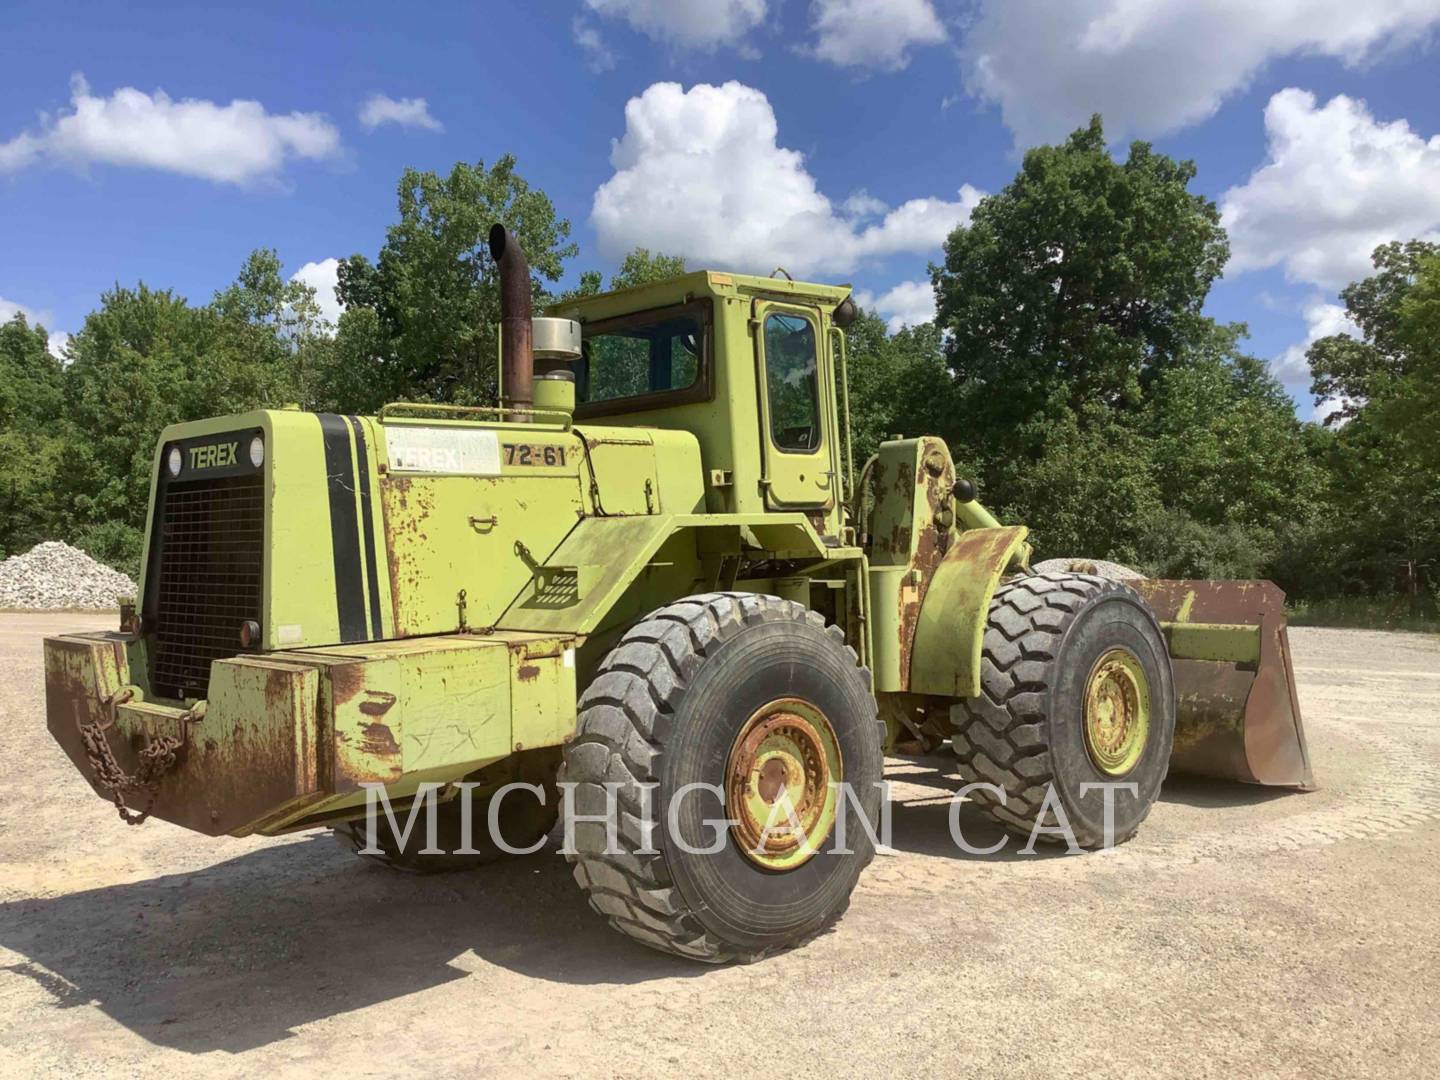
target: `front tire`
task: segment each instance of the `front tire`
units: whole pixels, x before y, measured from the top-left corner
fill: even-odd
[[[1028,837],[1039,827],[1054,829],[1068,823],[1077,847],[1093,850],[1131,838],[1150,811],[1166,775],[1173,742],[1176,706],[1169,656],[1158,621],[1142,597],[1127,585],[1083,573],[1045,573],[1016,578],[998,589],[991,603],[983,642],[980,697],[960,701],[952,708],[953,744],[964,780],[998,788],[1001,795],[982,787],[973,792],[974,802],[1012,833]],[[1108,836],[1104,785],[1135,785],[1133,790],[1113,787],[1113,816]],[[1041,832],[1037,839],[1065,843],[1067,836]]]
[[[566,748],[562,780],[573,784],[577,815],[607,814],[605,786],[615,785],[618,811],[617,844],[611,848],[602,823],[576,822],[569,857],[593,907],[623,933],[656,949],[707,962],[750,960],[805,941],[838,919],[874,849],[865,826],[831,783],[847,783],[872,831],[879,820],[884,736],[869,677],[838,629],[796,603],[765,595],[713,592],[658,609],[624,635],[581,698],[577,736]],[[757,834],[756,824],[784,793],[805,843]],[[844,852],[834,842],[841,815],[847,815]]]

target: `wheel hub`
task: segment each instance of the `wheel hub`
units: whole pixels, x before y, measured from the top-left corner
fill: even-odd
[[[1150,696],[1146,677],[1137,657],[1126,649],[1115,648],[1102,655],[1096,662],[1087,681],[1084,702],[1084,733],[1087,752],[1096,768],[1105,774],[1118,777],[1128,774],[1141,759],[1148,739],[1150,712]]]
[[[790,870],[809,860],[827,836],[835,818],[836,792],[830,785],[843,781],[843,769],[838,744],[828,720],[818,708],[796,698],[772,701],[752,715],[742,727],[731,750],[726,769],[726,802],[736,840],[747,858],[766,869]]]

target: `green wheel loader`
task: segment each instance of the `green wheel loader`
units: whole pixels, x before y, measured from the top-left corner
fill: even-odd
[[[529,267],[511,235],[498,225],[489,238],[503,293],[500,407],[394,404],[369,417],[266,410],[169,427],[157,445],[140,595],[123,608],[119,632],[59,636],[45,641],[48,728],[94,788],[132,822],[151,816],[210,835],[272,835],[324,826],[354,849],[404,870],[454,869],[536,846],[566,808],[566,854],[596,910],[637,941],[704,962],[752,958],[805,940],[839,916],[873,850],[885,753],[927,753],[951,742],[975,802],[1012,831],[1060,833],[1086,849],[1133,835],[1170,769],[1303,790],[1314,786],[1293,685],[1280,590],[1265,582],[1143,581],[1136,588],[1083,573],[1033,574],[1026,528],[993,519],[938,437],[892,438],[856,473],[848,444],[845,331],[856,312],[847,288],[708,271],[568,303],[532,319]],[[419,807],[429,821],[403,831],[398,818]],[[392,829],[373,828],[382,802]]]

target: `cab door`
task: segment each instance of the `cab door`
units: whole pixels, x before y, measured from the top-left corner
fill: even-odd
[[[761,412],[762,481],[768,506],[778,509],[831,509],[838,496],[836,477],[832,469],[830,417],[822,349],[824,341],[817,309],[764,301],[755,307],[757,366]]]

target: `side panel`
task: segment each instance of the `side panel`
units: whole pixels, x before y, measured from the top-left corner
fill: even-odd
[[[489,477],[388,474],[381,480],[380,489],[388,554],[386,574],[392,596],[395,634],[402,637],[451,632],[467,627],[492,626],[539,565],[573,527],[583,511],[576,475],[546,475],[536,469],[533,475]]]
[[[856,554],[845,549],[827,549],[802,514],[762,514],[758,515],[670,515],[588,518],[580,522],[531,578],[497,624],[505,630],[589,635],[614,621],[617,606],[637,582],[643,585],[656,606],[709,587],[703,579],[697,536],[706,530],[741,530],[753,546],[783,557],[824,558]]]

